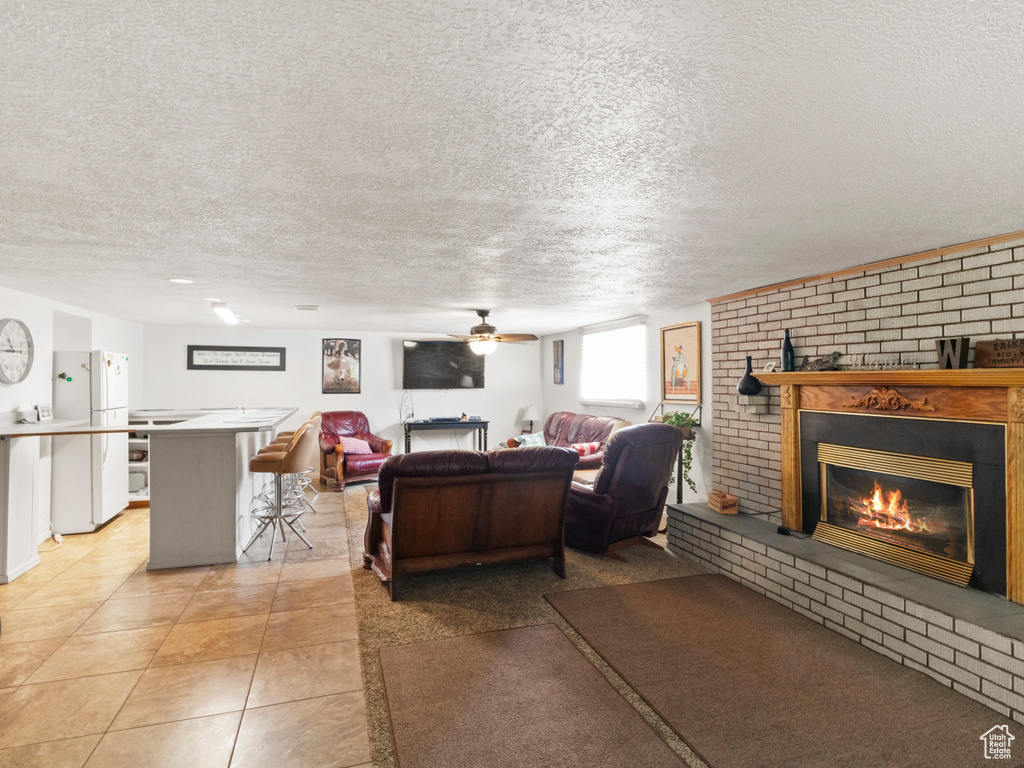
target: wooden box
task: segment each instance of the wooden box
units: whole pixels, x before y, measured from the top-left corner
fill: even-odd
[[[721,491],[712,491],[708,497],[708,506],[712,509],[722,514],[738,514],[738,497]]]

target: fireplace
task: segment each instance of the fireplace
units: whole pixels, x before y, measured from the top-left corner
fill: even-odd
[[[964,586],[970,581],[975,561],[973,467],[971,463],[819,443],[817,450],[820,473],[821,515],[813,534],[817,539]]]

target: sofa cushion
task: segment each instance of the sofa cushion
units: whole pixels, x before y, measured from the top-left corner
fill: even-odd
[[[388,454],[376,454],[372,453],[362,454],[351,454],[345,453],[345,470],[347,474],[363,474],[376,472],[383,462],[388,458]]]
[[[489,451],[486,456],[490,471],[505,473],[522,473],[564,470],[575,467],[579,459],[578,454],[568,449],[551,446],[528,446],[515,451],[499,450]]]
[[[577,414],[563,411],[554,413],[549,417],[544,430],[546,444],[567,447],[575,443],[597,442],[603,445],[607,440],[613,429],[623,423],[614,417],[594,416],[586,414]]]
[[[582,457],[589,456],[595,454],[600,450],[601,444],[598,442],[591,442],[589,443],[575,443],[569,446],[573,450],[574,450]]]
[[[543,432],[539,432],[522,435],[516,439],[520,447],[533,446],[543,446],[546,444],[544,434]]]
[[[389,456],[381,465],[378,480],[381,509],[385,512],[390,511],[391,506],[393,482],[396,477],[469,475],[483,473],[488,470],[487,455],[481,452],[453,450],[425,451]]]

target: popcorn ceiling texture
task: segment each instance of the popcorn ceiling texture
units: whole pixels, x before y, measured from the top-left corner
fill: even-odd
[[[779,387],[765,387],[771,401],[768,415],[747,413],[734,388],[745,369],[745,357],[750,354],[755,372],[769,362],[779,360],[784,328],[789,328],[799,367],[805,355],[812,358],[836,351],[842,352],[840,367],[856,369],[887,365],[896,368],[937,368],[936,338],[970,336],[972,361],[975,341],[998,338],[1024,338],[1024,240],[951,253],[945,256],[833,278],[825,278],[741,299],[720,302],[712,306],[712,347],[714,428],[712,486],[740,497],[740,512],[776,512],[768,518],[780,521],[781,493]]]
[[[217,323],[200,297],[216,296],[265,326],[465,332],[475,319],[467,308],[490,307],[498,329],[547,333],[591,322],[679,306],[756,285],[856,264],[864,252],[886,257],[1021,229],[1019,200],[1024,196],[1024,48],[1020,44],[1024,5],[1017,0],[867,2],[659,0],[530,1],[412,0],[225,0],[36,0],[0,5],[0,285],[140,321],[182,324]],[[175,274],[197,279],[187,288],[166,283]],[[293,304],[321,304],[320,313],[297,313]]]

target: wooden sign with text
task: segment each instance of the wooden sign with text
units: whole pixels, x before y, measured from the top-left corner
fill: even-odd
[[[974,368],[1024,368],[1024,339],[1007,339],[999,340],[977,341],[975,348]]]

